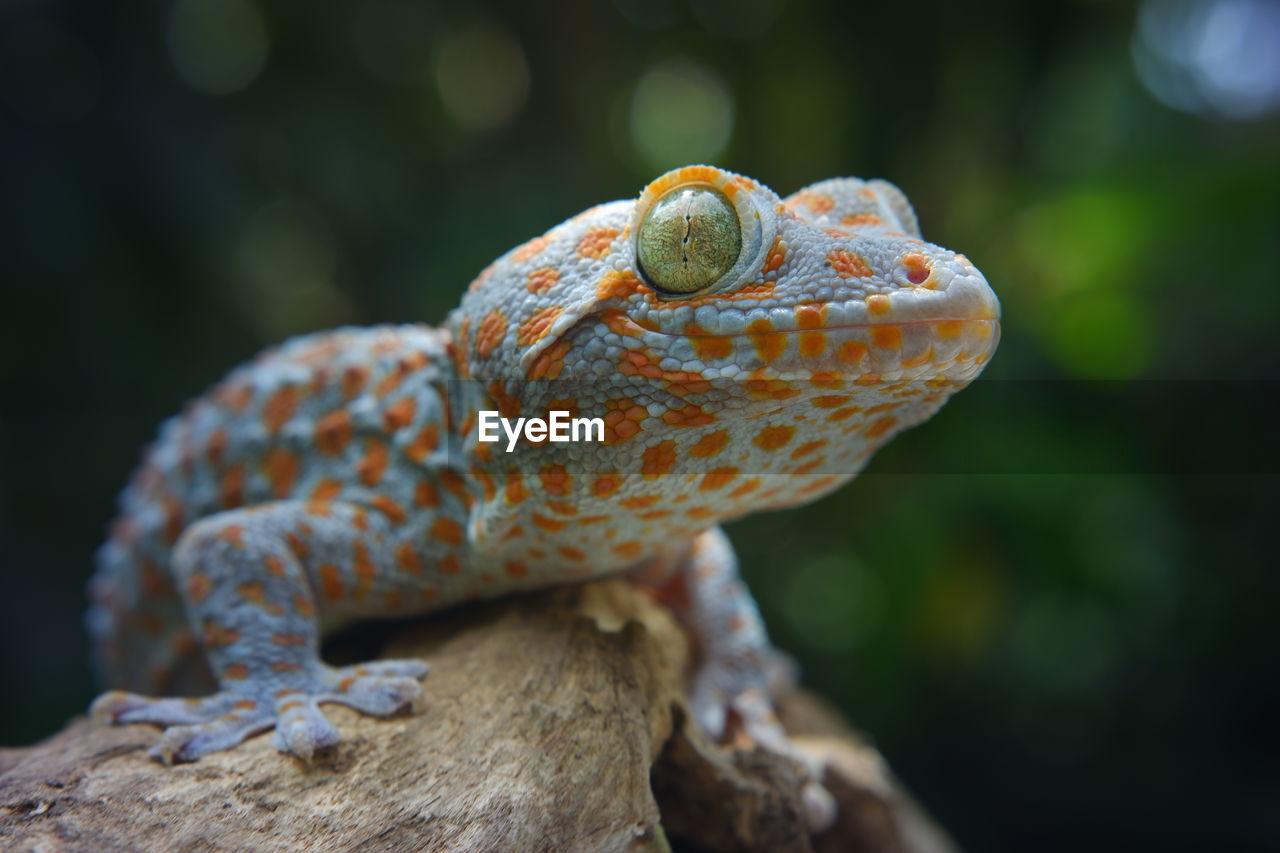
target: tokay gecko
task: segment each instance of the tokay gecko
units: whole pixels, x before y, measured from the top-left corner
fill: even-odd
[[[751,179],[712,167],[691,166],[664,173],[633,199],[596,206],[512,250],[481,272],[443,326],[406,325],[343,329],[297,337],[243,365],[165,425],[120,499],[120,513],[99,553],[88,620],[99,674],[112,689],[92,705],[97,719],[166,727],[151,755],[166,762],[191,761],[272,728],[276,748],[306,759],[340,739],[319,705],[333,701],[376,716],[416,707],[429,666],[421,660],[387,660],[333,668],[318,657],[320,635],[341,620],[426,613],[479,599],[622,573],[660,590],[692,634],[700,657],[688,694],[694,716],[713,737],[741,737],[794,756],[773,712],[769,693],[776,660],[720,523],[756,511],[812,502],[852,478],[892,435],[926,419],[980,372],[999,339],[999,303],[980,272],[963,256],[923,241],[912,208],[900,189],[882,180],[827,179],[784,199]],[[576,442],[551,442],[528,431],[518,442],[480,440],[482,412],[514,420],[559,412],[600,421]]]

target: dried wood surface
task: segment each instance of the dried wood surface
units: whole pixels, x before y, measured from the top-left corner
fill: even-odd
[[[709,743],[688,718],[681,698],[688,653],[684,637],[666,611],[622,581],[607,581],[464,609],[429,624],[401,627],[384,653],[397,657],[420,655],[431,661],[424,714],[386,720],[368,718],[336,705],[324,706],[345,740],[310,767],[274,751],[267,736],[185,766],[163,767],[147,759],[145,750],[159,735],[153,726],[101,727],[79,717],[57,735],[30,748],[0,749],[0,848],[7,851],[328,850],[535,851],[888,851],[939,853],[955,849],[897,786],[878,755],[813,698],[798,692],[783,703],[783,715],[798,744],[828,759],[827,786],[838,800],[840,817],[828,831],[811,837],[804,826],[797,766],[757,749],[725,749]]]

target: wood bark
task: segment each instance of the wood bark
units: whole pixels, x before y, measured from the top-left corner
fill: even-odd
[[[801,773],[794,763],[758,749],[722,747],[709,742],[689,717],[682,696],[687,670],[688,645],[666,610],[623,581],[605,581],[462,609],[439,620],[398,626],[383,652],[390,657],[422,656],[432,662],[422,714],[391,719],[371,719],[334,704],[324,706],[344,741],[310,766],[275,751],[266,735],[192,764],[164,767],[145,757],[159,730],[149,726],[106,727],[78,717],[57,735],[32,747],[0,750],[0,849],[42,851],[236,850],[333,851],[852,851],[938,853],[955,849],[894,781],[878,754],[814,699],[799,692],[783,700],[782,715],[797,744],[828,760],[825,783],[838,801],[839,818],[828,831],[810,836],[799,799]]]

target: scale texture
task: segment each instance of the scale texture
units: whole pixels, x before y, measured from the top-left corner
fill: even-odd
[[[886,181],[829,179],[783,199],[753,180],[708,166],[689,166],[660,176],[638,198],[594,207],[505,254],[481,273],[442,328],[410,325],[329,331],[294,339],[239,368],[166,424],[121,498],[121,513],[99,555],[88,619],[101,678],[114,689],[95,701],[94,715],[114,723],[148,722],[167,728],[152,753],[165,762],[193,760],[273,728],[276,747],[306,759],[340,738],[318,705],[335,701],[376,716],[416,707],[427,663],[392,659],[339,669],[322,663],[317,650],[324,630],[352,619],[427,613],[471,601],[620,573],[653,588],[693,635],[701,658],[689,696],[695,716],[711,735],[792,752],[772,712],[770,693],[786,666],[771,649],[719,522],[756,511],[807,503],[846,483],[896,432],[925,420],[980,372],[998,342],[999,304],[980,272],[963,256],[923,241],[905,195]],[[602,442],[479,442],[479,413],[486,409],[513,419],[564,411],[605,422]]]

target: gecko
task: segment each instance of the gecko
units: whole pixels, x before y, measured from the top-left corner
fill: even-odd
[[[752,512],[806,504],[842,486],[891,436],[926,419],[981,372],[999,340],[999,302],[981,273],[963,256],[922,240],[914,210],[901,190],[884,180],[828,179],[783,199],[753,179],[711,166],[688,166],[663,173],[634,198],[595,206],[506,253],[480,273],[444,324],[346,328],[296,337],[241,366],[165,424],[127,486],[89,586],[88,628],[104,693],[91,705],[94,718],[116,724],[151,723],[165,729],[149,754],[166,763],[193,761],[271,729],[277,749],[308,761],[341,739],[320,704],[336,702],[377,717],[420,709],[425,660],[382,660],[334,668],[319,657],[321,635],[344,620],[426,614],[475,600],[623,574],[664,594],[699,651],[688,692],[692,715],[711,736],[727,743],[736,735],[785,753],[790,746],[771,705],[774,653],[721,524]],[[484,412],[514,419],[562,412],[603,422],[594,441],[479,441]]]

